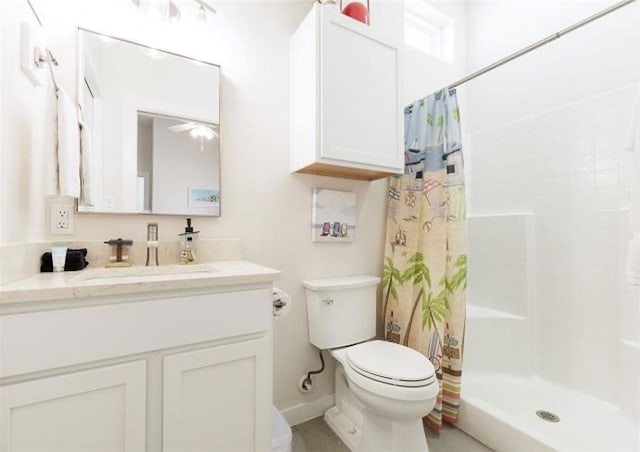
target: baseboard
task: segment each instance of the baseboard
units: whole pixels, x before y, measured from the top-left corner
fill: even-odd
[[[293,426],[323,415],[328,409],[334,405],[334,395],[331,394],[315,400],[290,407],[281,410],[281,413],[289,425]]]

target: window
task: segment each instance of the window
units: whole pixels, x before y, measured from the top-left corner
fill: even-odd
[[[454,57],[454,26],[453,19],[429,4],[427,0],[405,0],[405,43],[434,57],[445,61],[449,63],[453,63]]]

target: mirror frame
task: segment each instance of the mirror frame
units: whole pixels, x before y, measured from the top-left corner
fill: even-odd
[[[151,50],[160,51],[169,55],[186,59],[201,65],[216,67],[219,71],[218,84],[218,128],[220,137],[218,141],[218,176],[219,184],[218,191],[222,195],[222,173],[221,169],[222,151],[222,116],[221,112],[222,98],[222,69],[220,64],[205,61],[182,54],[167,50],[157,47],[153,47],[139,42],[78,26],[75,34],[76,42],[75,99],[78,105],[80,105],[80,101],[82,86],[81,68],[82,64],[81,60],[83,51],[82,44],[80,37],[80,32],[90,33],[96,36],[114,40],[134,45]],[[142,212],[134,211],[98,211],[80,210],[80,199],[78,198],[74,201],[76,214],[120,215],[173,216],[183,217],[187,214],[181,213],[170,214],[166,213]],[[218,215],[190,213],[187,216],[217,218],[222,217],[222,200],[220,202]]]

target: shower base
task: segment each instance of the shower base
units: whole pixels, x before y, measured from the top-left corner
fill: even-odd
[[[497,451],[540,452],[552,451],[573,452],[634,452],[640,450],[638,421],[626,416],[614,405],[579,392],[569,390],[551,382],[538,378],[475,372],[467,372],[463,375],[462,398],[458,427]],[[539,409],[560,417],[558,422],[550,422],[535,414]]]

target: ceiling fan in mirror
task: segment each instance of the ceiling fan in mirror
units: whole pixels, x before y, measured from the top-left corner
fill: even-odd
[[[215,138],[219,138],[219,134],[213,126],[209,124],[192,121],[189,121],[182,124],[173,125],[168,127],[169,130],[175,133],[189,132],[189,134],[194,138],[200,138],[200,150],[204,151],[204,140],[210,141]]]

